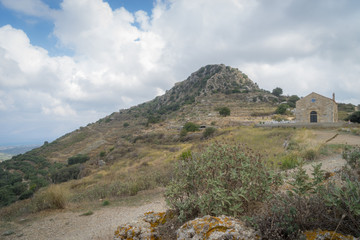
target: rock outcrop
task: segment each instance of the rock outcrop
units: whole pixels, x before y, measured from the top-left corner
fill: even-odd
[[[226,239],[247,240],[260,239],[254,230],[248,227],[246,227],[244,223],[234,218],[226,216],[215,217],[209,216],[203,216],[205,217],[195,219],[184,224],[177,232],[177,240],[186,240],[190,239],[197,240],[221,240]]]
[[[187,240],[191,239],[196,240],[218,240],[222,239],[247,240],[260,239],[254,230],[248,227],[246,227],[244,223],[234,218],[225,216],[216,217],[206,216],[201,218],[197,218],[182,225],[177,231],[177,240]],[[160,213],[150,212],[145,213],[139,220],[132,223],[119,226],[115,232],[114,240],[139,240],[164,239],[159,232],[159,227],[163,226],[168,221],[174,217],[174,213],[170,211]]]
[[[142,240],[161,239],[159,235],[158,228],[161,225],[165,224],[165,222],[174,216],[172,211],[156,213],[151,211],[146,213],[136,221],[132,223],[126,224],[119,226],[115,232],[114,240]]]

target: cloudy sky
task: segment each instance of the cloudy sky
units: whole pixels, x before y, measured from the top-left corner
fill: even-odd
[[[186,79],[188,75],[207,64],[222,63],[237,68],[245,73],[262,88],[270,91],[276,87],[281,87],[285,94],[304,96],[314,91],[329,97],[335,92],[338,102],[360,104],[360,1],[354,0],[163,0],[0,0],[0,145],[49,142],[64,134],[114,112],[149,100],[169,89],[177,82]]]

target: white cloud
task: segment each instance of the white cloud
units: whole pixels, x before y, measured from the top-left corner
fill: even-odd
[[[30,16],[49,19],[54,23],[53,36],[58,39],[58,45],[73,50],[74,56],[51,57],[44,48],[32,45],[28,37],[23,31],[7,25],[0,28],[0,86],[3,91],[0,95],[0,111],[10,113],[24,112],[33,116],[40,116],[49,121],[57,119],[73,121],[72,125],[90,122],[120,108],[126,108],[150,99],[172,87],[176,81],[184,80],[191,73],[206,64],[221,63],[238,68],[249,76],[263,88],[270,90],[281,86],[286,94],[305,95],[313,91],[329,96],[335,91],[339,101],[350,100],[359,104],[360,74],[360,31],[358,27],[360,3],[346,0],[313,1],[253,0],[168,0],[157,0],[150,15],[143,11],[132,13],[124,8],[112,10],[108,3],[98,0],[63,0],[59,10],[52,10],[40,0],[0,0],[3,6]]]
[[[17,1],[11,0],[0,0],[0,4],[1,3],[6,7],[13,10],[23,13],[27,15],[39,17],[49,18],[49,19],[53,18],[56,13],[56,11],[49,8],[49,6],[45,4],[40,0],[15,0]]]

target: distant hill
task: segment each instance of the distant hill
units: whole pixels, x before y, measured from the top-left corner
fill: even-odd
[[[22,146],[8,146],[0,147],[0,153],[6,154],[9,155],[15,155],[24,153],[33,149],[39,147],[39,145],[24,145]]]

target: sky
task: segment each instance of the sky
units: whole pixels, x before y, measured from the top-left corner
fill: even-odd
[[[184,80],[193,72],[208,64],[223,64],[237,68],[246,74],[262,88],[270,91],[280,86],[286,95],[305,96],[313,91],[330,98],[335,92],[337,102],[360,104],[360,1],[354,0],[144,0],[0,0],[0,145],[41,144],[45,141],[52,141],[64,134],[91,123],[116,111],[142,103],[162,94],[177,82]]]

